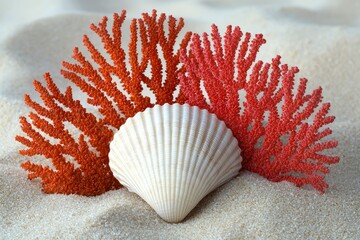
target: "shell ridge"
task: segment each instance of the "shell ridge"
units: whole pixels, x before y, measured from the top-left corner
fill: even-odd
[[[209,182],[209,178],[212,176],[208,173],[210,173],[210,169],[212,169],[212,165],[214,165],[213,161],[215,161],[213,157],[216,150],[214,146],[215,144],[215,147],[218,143],[218,140],[215,138],[210,138],[211,134],[208,134],[203,146],[203,148],[205,144],[207,151],[203,151],[201,148],[201,152],[205,152],[205,156],[201,157],[205,160],[201,166],[201,169],[198,170],[202,173],[197,180],[198,181],[204,183],[208,183],[206,184],[202,184],[201,188],[199,189],[198,190],[199,194],[204,194],[203,190]],[[211,131],[218,128],[215,120],[213,119],[211,115],[210,121],[205,121],[207,122],[206,126],[203,127],[209,131]]]
[[[170,144],[172,149],[171,156],[171,165],[170,163],[171,171],[171,175],[169,179],[170,179],[171,192],[169,197],[170,201],[169,202],[171,208],[177,207],[172,203],[176,202],[173,200],[176,199],[176,190],[178,186],[176,186],[177,171],[179,159],[178,157],[180,150],[180,146],[176,143],[176,139],[179,139],[181,135],[182,118],[180,117],[179,116],[179,112],[183,112],[181,111],[184,110],[177,105],[173,108],[172,109],[171,113],[172,115],[171,119],[174,120],[178,119],[179,121],[174,122],[177,124],[172,124],[171,132],[172,136],[170,138]]]
[[[225,148],[225,153],[223,153],[225,157],[230,159],[230,160],[226,162],[222,172],[219,172],[219,182],[226,182],[226,177],[227,179],[229,175],[233,175],[231,171],[235,171],[235,176],[231,176],[234,177],[238,174],[238,169],[237,171],[233,170],[236,168],[240,169],[241,167],[241,152],[238,146],[238,142],[236,141],[237,142],[233,142],[232,146],[230,145],[229,147]],[[231,136],[227,136],[230,138],[231,138]],[[220,183],[219,183],[219,184],[223,185]]]
[[[206,195],[212,191],[219,186],[223,184],[235,176],[230,173],[228,177],[224,178],[224,172],[229,171],[229,166],[233,162],[230,160],[241,161],[239,156],[239,160],[233,159],[229,159],[229,154],[225,154],[227,153],[229,148],[226,146],[222,148],[220,152],[218,147],[214,152],[213,159],[214,159],[211,163],[212,167],[207,168],[210,171],[207,176],[213,176],[213,178],[209,180],[208,185],[201,191]],[[224,122],[217,122],[217,128],[220,133],[219,135],[223,137],[219,139],[214,139],[214,142],[221,146],[228,142],[232,139],[232,133],[226,126]],[[221,159],[227,159],[224,163],[219,160]],[[222,178],[227,179],[223,182]]]
[[[240,151],[239,151],[235,154],[239,157],[235,157],[234,155],[230,155],[232,160],[231,162],[230,160],[226,167],[228,169],[226,170],[224,169],[221,174],[219,180],[219,186],[223,184],[227,181],[226,179],[230,177],[228,176],[232,176],[230,178],[236,177],[238,175],[239,171],[234,169],[241,169],[241,161],[238,159],[241,159]],[[235,151],[238,149],[234,149]]]
[[[134,182],[132,180],[127,177],[127,175],[123,174],[119,174],[121,173],[121,169],[131,169],[131,167],[128,167],[128,163],[126,163],[123,167],[115,161],[114,164],[115,164],[115,168],[119,169],[117,170],[119,171],[115,172],[122,180],[127,181],[126,184],[126,185],[130,185],[128,183]],[[116,148],[114,148],[114,152],[113,152],[116,158],[122,154],[122,150],[124,150],[120,147]],[[120,145],[122,144],[119,138],[117,138],[115,142],[114,140],[114,144],[118,146],[122,146]],[[129,158],[132,158],[130,157],[132,156],[128,155]],[[127,150],[126,153],[127,154],[128,154]]]
[[[130,174],[130,177],[129,174],[126,174],[126,171],[121,174],[121,169],[128,169],[128,171],[132,171],[133,167],[127,162],[122,166],[121,166],[115,162],[115,168],[118,170],[115,175],[119,176],[120,180],[125,182],[129,187],[129,191],[134,191],[132,186],[130,185],[134,182]],[[127,150],[130,150],[127,148],[123,149],[122,146],[123,143],[120,141],[120,137],[115,139],[114,144],[115,145],[118,147],[112,149],[114,150],[111,153],[112,155],[113,153],[115,158],[119,158],[123,152],[124,151],[127,156],[131,159],[132,158],[131,153]],[[124,134],[126,138],[127,135],[127,132],[122,131],[122,134]],[[109,156],[111,156],[110,153]],[[135,187],[137,185],[136,183]]]
[[[184,192],[186,192],[186,187],[187,187],[185,182],[186,178],[184,175],[184,171],[181,170],[184,165],[183,159],[187,159],[187,155],[182,154],[187,152],[186,149],[189,137],[188,132],[186,128],[181,128],[181,123],[189,122],[189,116],[183,113],[189,112],[189,108],[187,107],[180,108],[180,105],[178,105],[172,110],[177,112],[181,116],[179,121],[174,121],[172,125],[176,128],[175,131],[178,131],[180,136],[179,140],[179,144],[174,147],[178,148],[177,154],[178,156],[175,160],[177,168],[176,169],[176,176],[180,179],[174,178],[174,181],[171,185],[175,192],[175,197],[173,203],[173,209],[175,210],[169,218],[172,219],[176,218],[176,221],[179,221],[178,216],[183,214],[178,212],[184,207],[182,207],[184,196]],[[181,154],[179,158],[179,152]],[[179,164],[180,161],[180,166]]]
[[[154,134],[145,130],[148,130],[146,126],[151,123],[148,112],[144,111],[143,114],[133,118],[134,120],[134,125],[133,130],[135,133],[137,141],[137,147],[141,146],[142,151],[134,151],[134,152],[139,160],[137,165],[139,169],[141,180],[140,180],[144,185],[144,191],[138,193],[150,206],[154,208],[154,200],[156,199],[156,195],[153,190],[155,183],[153,176],[149,173],[148,169],[151,169],[152,161],[151,162],[152,157],[151,152],[151,145],[146,144],[146,142],[150,143],[154,142],[152,140]],[[145,190],[148,193],[145,196]],[[145,145],[148,147],[143,147]],[[145,150],[145,154],[143,153]],[[141,152],[140,154],[137,152]]]
[[[184,209],[185,207],[185,201],[187,196],[185,196],[186,192],[185,188],[187,188],[189,179],[189,168],[190,162],[189,160],[191,156],[189,152],[185,151],[187,146],[192,138],[191,137],[192,135],[191,130],[193,126],[194,121],[193,120],[195,114],[192,108],[186,108],[183,110],[189,113],[189,118],[187,123],[189,124],[188,128],[186,130],[184,145],[184,149],[185,155],[183,159],[182,158],[184,168],[183,168],[181,180],[182,186],[180,192],[181,196],[179,196],[181,199],[178,206],[177,205],[177,209]]]
[[[188,141],[189,133],[188,134],[189,130],[190,129],[182,127],[180,132],[181,136],[179,142],[179,148],[177,162],[177,176],[179,176],[179,180],[177,185],[175,181],[175,186],[178,190],[176,193],[176,199],[180,199],[181,195],[184,190],[185,186],[184,173],[185,164],[184,163],[187,157],[186,146],[186,145]],[[185,108],[181,108],[181,124],[188,123],[191,118],[191,113],[189,107],[186,106]],[[174,207],[176,209],[180,209],[180,207],[182,203],[182,201],[176,201]],[[182,113],[186,112],[189,114],[184,114]]]
[[[154,114],[149,114],[150,113],[145,111],[143,112],[148,114],[144,115],[142,122],[145,122],[144,126],[144,130],[144,132],[146,128],[149,133],[143,135],[147,135],[147,140],[150,145],[149,150],[150,148],[149,159],[148,157],[149,162],[148,166],[150,170],[147,174],[151,175],[150,176],[150,182],[146,183],[147,184],[151,186],[150,189],[151,193],[151,198],[147,199],[147,201],[157,213],[159,214],[158,210],[159,208],[158,204],[156,200],[160,198],[160,192],[155,188],[158,184],[159,180],[157,176],[160,174],[156,174],[158,170],[156,167],[156,161],[155,161],[158,157],[157,153],[157,149],[155,150],[153,145],[152,144],[156,143],[156,122],[154,118]],[[156,105],[153,109],[155,111],[158,109]],[[147,126],[152,126],[150,127],[145,128]]]
[[[197,167],[199,162],[198,159],[197,151],[191,151],[189,162],[189,167],[187,176],[186,187],[189,189],[185,193],[184,199],[183,211],[187,213],[188,209],[192,209],[193,205],[195,205],[198,203],[196,201],[198,196],[197,193],[194,193],[194,189],[198,183],[192,178],[197,177],[196,172]],[[192,115],[191,121],[194,126],[192,129],[193,134],[189,135],[195,137],[191,137],[189,141],[195,149],[201,149],[201,145],[203,136],[199,130],[201,129],[206,121],[203,120],[203,111],[198,111],[194,108],[190,108]],[[206,160],[207,159],[201,159]]]
[[[139,139],[139,144],[141,149],[145,149],[145,154],[141,151],[137,151],[142,153],[141,159],[142,159],[140,166],[142,175],[145,180],[145,183],[147,187],[147,197],[146,201],[148,202],[154,203],[156,198],[153,189],[156,185],[153,176],[148,173],[147,170],[152,168],[153,158],[152,151],[152,147],[151,143],[154,143],[154,136],[153,132],[148,132],[146,126],[149,125],[153,125],[152,119],[148,116],[147,112],[142,115],[136,122],[138,126],[135,130],[137,139]],[[154,129],[153,127],[149,129]]]
[[[194,199],[196,195],[196,193],[194,193],[194,187],[195,185],[194,178],[196,178],[198,173],[197,170],[199,161],[197,161],[197,154],[196,156],[197,151],[191,151],[191,155],[190,153],[189,158],[187,161],[189,161],[189,169],[188,169],[186,186],[187,190],[184,194],[184,207],[182,208],[185,213],[188,209],[191,209],[191,205],[193,205]],[[193,116],[191,120],[193,122],[194,128],[194,130],[192,127],[192,132],[194,133],[189,136],[195,135],[197,137],[190,137],[189,139],[188,146],[192,146],[194,149],[198,148],[200,138],[197,133],[198,133],[201,126],[198,122],[194,121],[198,117],[193,114],[192,116]],[[200,118],[200,123],[202,122]],[[201,119],[201,114],[200,117]]]
[[[189,190],[190,197],[189,201],[192,205],[196,205],[200,201],[199,197],[202,193],[197,190],[205,183],[203,181],[206,171],[204,171],[204,167],[209,165],[210,160],[207,156],[210,151],[204,151],[204,146],[207,142],[207,134],[201,134],[201,131],[195,130],[199,133],[194,143],[194,148],[198,149],[198,155],[195,155],[196,151],[193,152],[192,157],[192,161],[196,163],[194,167],[193,166],[194,171],[192,177],[197,176],[193,179],[191,179],[190,192]],[[198,126],[199,129],[203,129],[210,130],[212,121],[207,121],[207,115],[205,111],[200,111],[200,118]]]
[[[136,161],[128,161],[127,165],[129,169],[128,171],[132,173],[133,174],[127,174],[127,176],[129,180],[135,187],[130,188],[129,190],[136,193],[142,197],[144,194],[143,189],[142,191],[140,187],[143,182],[143,178],[140,173],[140,172],[136,171],[136,169],[141,169],[141,164],[140,164]],[[134,136],[128,131],[128,128],[124,129],[123,128],[123,132],[127,138],[129,144],[131,148],[129,150],[130,155],[130,159],[135,159],[136,157],[136,148]],[[130,124],[134,125],[134,121],[131,121]],[[124,146],[123,145],[122,141],[120,146]],[[138,179],[139,182],[138,182],[134,179]],[[134,132],[137,133],[136,129]],[[128,149],[126,148],[124,147],[124,149]]]
[[[171,172],[166,170],[171,169],[171,150],[173,146],[171,144],[171,134],[172,128],[170,127],[166,127],[164,126],[169,126],[171,121],[171,111],[169,111],[169,106],[167,103],[162,109],[162,115],[164,119],[162,126],[164,136],[163,139],[165,139],[164,144],[169,147],[163,147],[164,155],[164,159],[163,172],[165,177],[163,190],[165,197],[166,200],[164,205],[166,212],[167,216],[169,213],[168,209],[169,211],[170,207],[169,204],[170,200],[169,195],[172,192],[166,190],[170,189],[171,190],[170,180],[169,179],[170,173]]]
[[[174,167],[173,167],[175,163],[174,151],[176,148],[176,146],[174,146],[173,139],[176,135],[176,129],[175,124],[172,124],[168,126],[170,126],[169,137],[169,146],[170,150],[169,159],[169,163],[168,167],[170,171],[169,170],[168,179],[169,190],[167,193],[167,210],[168,212],[170,208],[171,210],[172,205],[173,193],[175,192],[174,189],[173,181],[172,181],[174,174]],[[169,119],[172,123],[173,118],[174,120],[176,115],[176,110],[175,105],[173,109],[172,107],[169,112],[168,110],[170,116]]]
[[[124,174],[121,174],[123,167],[116,161],[110,161],[109,164],[110,167],[117,170],[113,174],[118,177],[122,180],[124,179]],[[114,150],[109,153],[109,158],[119,158],[116,156],[119,156],[122,149],[113,147],[113,145],[117,144],[118,142],[119,141],[114,141],[112,142],[110,147]]]
[[[162,109],[158,107],[160,106],[155,106],[154,109],[154,117],[152,120],[154,125],[153,128],[155,129],[154,142],[158,143],[162,141],[158,141],[160,137],[160,139],[164,137],[163,132],[163,128],[162,113]],[[159,174],[155,174],[156,182],[157,186],[158,185],[163,181],[161,181],[164,175],[159,175],[161,174],[159,173],[163,173],[163,169],[161,166],[160,162],[164,160],[163,148],[164,144],[164,143],[160,144],[157,144],[156,159],[154,166],[153,172],[158,172]],[[163,205],[158,201],[155,202],[155,203],[157,207],[156,211],[160,211],[160,215],[162,215],[165,213],[165,209]],[[157,199],[163,199],[165,198],[163,188],[157,189],[155,187],[154,191],[158,192],[159,196],[160,196],[162,197]]]

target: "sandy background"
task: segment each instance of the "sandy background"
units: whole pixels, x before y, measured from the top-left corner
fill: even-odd
[[[71,1],[19,0],[11,2],[0,0],[0,218],[0,239],[112,239],[116,238],[151,239],[360,239],[360,164],[358,143],[360,139],[360,100],[358,96],[360,88],[360,2],[356,0],[281,1],[245,0],[152,1]],[[254,174],[245,171],[237,178],[206,197],[181,224],[168,224],[161,220],[149,206],[137,196],[125,190],[108,192],[98,197],[86,197],[43,194],[37,182],[31,182],[26,179],[26,174],[18,165],[26,159],[17,154],[21,146],[14,141],[14,135],[21,133],[17,118],[28,111],[22,101],[24,93],[33,93],[32,79],[41,79],[42,74],[48,70],[62,84],[59,74],[61,60],[69,59],[74,46],[80,46],[82,35],[89,32],[88,27],[90,23],[99,21],[103,15],[121,11],[124,7],[128,12],[128,17],[139,17],[141,12],[150,11],[155,8],[160,12],[184,17],[188,29],[200,32],[209,30],[212,22],[223,28],[229,24],[241,26],[244,31],[264,34],[267,41],[258,57],[267,60],[278,54],[282,55],[282,61],[300,67],[300,75],[309,78],[309,90],[319,85],[323,85],[325,100],[332,102],[332,112],[337,118],[332,127],[334,131],[333,136],[339,140],[339,146],[335,151],[341,158],[341,162],[333,166],[327,180],[330,186],[323,196],[313,190],[299,189],[288,183],[272,183]]]

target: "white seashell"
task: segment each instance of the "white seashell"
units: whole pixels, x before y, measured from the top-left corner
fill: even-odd
[[[173,104],[173,105],[166,104],[161,106],[157,105],[137,114],[126,121],[115,135],[110,145],[109,164],[114,176],[126,187],[131,191],[136,193],[141,197],[167,222],[178,222],[184,219],[189,212],[195,207],[202,198],[215,189],[237,175],[241,166],[241,158],[237,140],[226,126],[224,122],[218,119],[217,116],[199,108],[188,105]]]

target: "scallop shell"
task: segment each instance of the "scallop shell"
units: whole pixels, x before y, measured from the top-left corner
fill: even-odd
[[[237,140],[226,126],[224,122],[220,120],[213,114],[199,108],[188,105],[173,104],[155,105],[155,106],[137,114],[126,121],[115,135],[110,145],[109,164],[114,175],[124,186],[144,199],[157,213],[163,219],[168,222],[178,222],[184,219],[187,215],[206,195],[238,174],[242,160]]]

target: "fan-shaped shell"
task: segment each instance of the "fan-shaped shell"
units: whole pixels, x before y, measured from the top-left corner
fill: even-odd
[[[195,207],[202,198],[219,186],[236,176],[241,166],[241,158],[237,140],[223,122],[207,111],[188,105],[173,104],[173,105],[166,104],[161,106],[157,105],[137,114],[126,121],[115,135],[110,145],[110,167],[116,178],[131,191],[136,193],[141,197],[157,212],[160,217],[169,222],[178,222],[184,219],[189,212]]]

